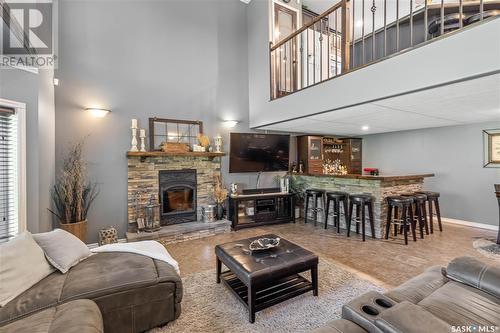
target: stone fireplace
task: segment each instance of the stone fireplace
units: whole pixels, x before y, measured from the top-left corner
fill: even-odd
[[[159,189],[160,211],[160,221],[161,225],[166,225],[197,221],[197,176],[196,169],[184,169],[182,170],[159,170]]]
[[[137,217],[140,213],[140,209],[149,203],[152,198],[154,203],[160,204],[160,222],[163,228],[171,228],[175,225],[181,226],[190,224],[185,222],[198,223],[195,221],[202,221],[201,207],[212,203],[215,184],[215,175],[220,175],[221,158],[217,156],[210,156],[209,153],[189,156],[163,154],[158,152],[144,153],[128,154],[128,219],[129,223],[128,232],[137,232]]]

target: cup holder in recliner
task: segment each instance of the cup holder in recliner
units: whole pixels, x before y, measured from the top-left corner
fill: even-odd
[[[393,304],[389,301],[385,299],[381,298],[377,298],[376,300],[375,298],[375,303],[380,306],[384,308],[389,308],[393,306]]]
[[[367,314],[371,316],[376,316],[380,313],[379,310],[374,307],[370,305],[363,305],[361,308],[362,311]]]

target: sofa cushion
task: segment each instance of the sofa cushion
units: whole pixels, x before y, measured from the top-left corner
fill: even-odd
[[[418,304],[433,314],[451,325],[457,326],[480,325],[498,325],[500,322],[500,299],[472,287],[456,282],[450,281],[420,302]]]
[[[136,254],[128,253],[101,253],[92,256],[81,262],[67,273],[67,276],[61,296],[61,301],[67,301],[72,299],[93,298],[134,288],[149,286],[159,282],[160,278],[158,274],[154,260],[148,257]]]
[[[34,240],[32,236],[29,232],[24,232],[13,239],[0,245],[0,307],[4,306],[9,302],[45,277],[53,272],[53,268],[46,259],[43,251]]]
[[[381,313],[375,321],[375,325],[384,333],[409,333],[432,332],[448,332],[450,328],[450,325],[419,306],[407,301],[403,301],[390,308],[383,311]]]
[[[78,298],[88,298],[94,300],[98,305],[102,313],[106,332],[118,332],[123,333],[144,331],[152,327],[164,324],[177,318],[180,313],[180,303],[182,299],[182,283],[180,278],[173,267],[167,263],[136,254],[126,253],[100,253],[90,257],[71,269],[67,274],[66,282],[61,295],[61,301],[66,301]]]
[[[96,304],[89,300],[77,300],[38,312],[27,317],[7,325],[0,328],[0,333],[103,333],[103,323],[101,314]]]
[[[461,282],[486,292],[496,297],[500,297],[500,266],[495,266],[486,264],[472,257],[459,257],[452,260],[447,267],[447,276],[451,279],[455,281]]]
[[[69,269],[91,255],[91,253],[86,244],[79,239],[77,237],[66,231],[61,229],[56,229],[50,232],[35,234],[33,235],[34,239],[43,250],[48,261],[57,269],[62,273],[66,273]]]
[[[415,304],[419,302],[449,281],[442,273],[441,267],[437,266],[433,266],[425,271],[425,272],[409,280],[397,287],[385,293],[386,296],[397,302],[408,301]]]
[[[57,271],[56,271],[45,278],[27,290],[0,309],[0,325],[10,322],[38,311],[52,307],[59,304],[59,298],[62,291],[66,276]]]

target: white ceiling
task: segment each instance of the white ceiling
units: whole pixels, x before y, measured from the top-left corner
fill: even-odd
[[[258,129],[274,130],[289,132],[354,136],[435,127],[451,126],[492,121],[500,121],[500,73],[476,79],[385,99],[361,105],[340,109],[264,127]],[[365,125],[369,129],[362,129]]]

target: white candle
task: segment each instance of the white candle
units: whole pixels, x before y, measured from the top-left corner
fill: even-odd
[[[145,129],[140,129],[140,137],[145,137],[146,136]]]
[[[132,119],[132,124],[131,128],[137,128],[137,119]]]

